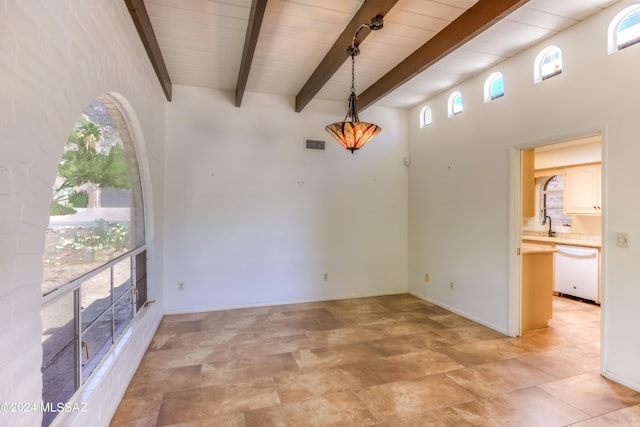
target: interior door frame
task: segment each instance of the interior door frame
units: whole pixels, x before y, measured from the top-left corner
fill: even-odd
[[[511,177],[509,187],[511,203],[509,209],[509,275],[512,279],[512,284],[509,289],[508,324],[508,334],[514,337],[522,335],[522,266],[521,248],[522,220],[522,151],[525,150],[563,142],[591,135],[601,135],[601,188],[605,190],[606,174],[606,151],[607,129],[605,125],[578,130],[564,134],[524,142],[510,146],[509,157]],[[607,234],[605,217],[607,213],[606,191],[602,191],[602,202],[601,227],[602,245],[600,255],[600,274],[601,312],[600,321],[601,325],[600,350],[600,371],[603,376],[606,371],[607,339],[606,292],[607,286],[606,273],[606,250],[607,242],[604,238]]]

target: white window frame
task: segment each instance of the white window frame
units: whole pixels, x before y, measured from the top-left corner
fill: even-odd
[[[504,96],[505,93],[503,89],[502,94],[494,98],[493,98],[491,93],[491,89],[494,83],[498,78],[502,78],[504,83],[504,77],[502,73],[498,72],[494,72],[486,79],[484,87],[484,100],[485,104],[500,98]]]
[[[464,110],[463,102],[463,98],[461,92],[457,91],[453,91],[449,97],[448,102],[448,117],[452,117],[461,114]],[[459,111],[455,111],[455,100],[459,97],[462,99],[461,108]]]
[[[420,128],[423,128],[432,124],[432,111],[430,107],[426,106],[421,109],[420,114]]]
[[[555,45],[551,45],[541,50],[537,56],[534,62],[534,83],[539,83],[545,80],[558,75],[562,73],[563,69],[563,58],[562,49]],[[559,61],[559,70],[549,73],[543,73],[543,61],[546,56],[551,52],[557,50],[559,54],[558,63]]]
[[[608,28],[608,54],[615,53],[628,47],[639,42],[636,42],[620,47],[618,41],[618,30],[619,26],[624,19],[628,16],[635,11],[640,11],[640,4],[635,4],[625,8],[618,13],[611,21]],[[640,32],[640,28],[638,28],[639,33]]]

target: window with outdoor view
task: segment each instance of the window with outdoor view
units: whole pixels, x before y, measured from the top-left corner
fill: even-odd
[[[66,402],[86,382],[146,300],[146,257],[141,183],[134,147],[124,117],[114,99],[104,95],[90,104],[79,117],[66,142],[53,187],[44,258],[45,273],[42,285],[43,301],[41,311],[43,327],[42,343],[43,403],[55,405]],[[56,415],[54,411],[43,414],[43,425],[49,425]]]
[[[448,116],[451,117],[459,114],[463,112],[463,100],[462,95],[459,91],[454,91],[450,96],[448,102]]]
[[[534,64],[534,82],[538,83],[547,79],[558,75],[562,73],[562,53],[559,47],[551,46],[542,50],[537,57]]]
[[[423,128],[431,124],[432,122],[432,112],[430,107],[428,106],[424,106],[420,113],[420,127]]]
[[[624,9],[614,17],[609,26],[608,35],[608,53],[613,53],[626,48],[640,42],[640,4],[635,4]]]
[[[490,75],[485,82],[484,91],[484,99],[485,103],[487,103],[504,96],[504,78],[502,74],[498,72],[495,72]]]
[[[565,215],[564,210],[564,175],[559,174],[549,177],[545,177],[542,186],[542,190],[541,194],[542,198],[541,203],[542,208],[540,222],[544,223],[545,216],[549,216],[555,225],[571,226],[572,222],[572,218],[571,215]]]

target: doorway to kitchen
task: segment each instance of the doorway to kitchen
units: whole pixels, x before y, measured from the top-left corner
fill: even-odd
[[[518,239],[520,298],[520,335],[550,333],[565,345],[595,345],[599,356],[600,330],[601,260],[602,254],[601,243],[602,187],[601,183],[602,153],[602,139],[600,133],[520,150],[520,212],[515,233]]]

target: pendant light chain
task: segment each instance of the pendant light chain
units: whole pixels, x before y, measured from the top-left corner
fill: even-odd
[[[352,78],[351,91],[352,93],[356,93],[355,84],[355,56],[352,52],[351,57],[352,67]]]

